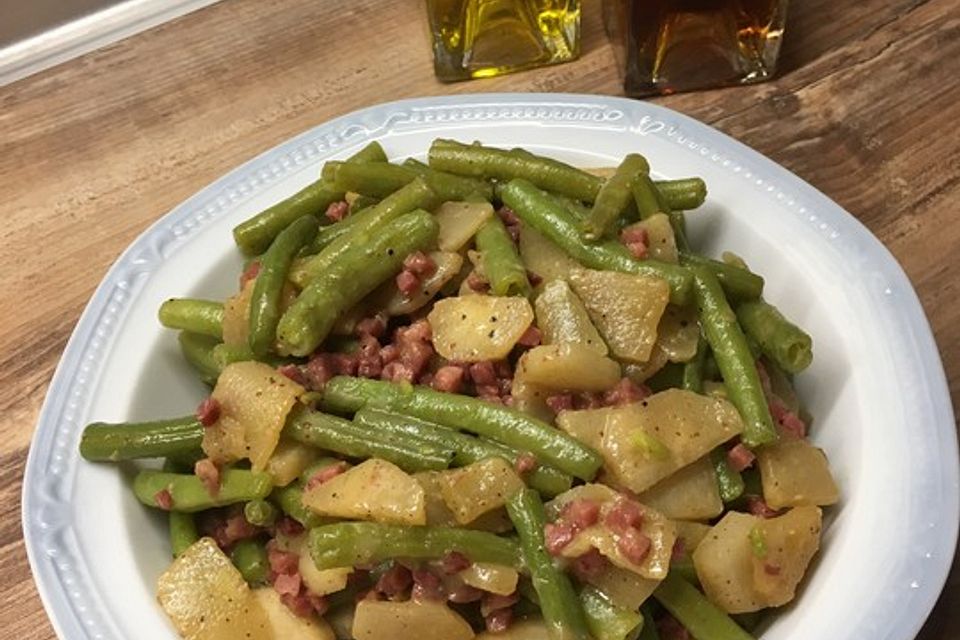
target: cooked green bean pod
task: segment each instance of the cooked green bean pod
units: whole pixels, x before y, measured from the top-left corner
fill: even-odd
[[[705,200],[707,193],[705,182],[700,178],[686,178],[676,180],[656,181],[655,184],[659,192],[670,209],[676,211],[681,211],[695,209],[702,205]]]
[[[725,292],[734,300],[754,300],[760,297],[763,291],[764,281],[762,277],[746,269],[687,252],[681,252],[680,256],[681,264],[690,268],[697,267],[705,267],[713,273],[720,282]]]
[[[380,227],[353,236],[336,262],[312,280],[280,319],[277,330],[278,345],[282,353],[303,356],[310,354],[326,338],[340,314],[353,307],[382,283],[399,272],[406,257],[413,252],[424,249],[436,241],[438,230],[438,222],[426,211],[416,211],[404,215]]]
[[[711,461],[714,467],[720,496],[724,503],[730,503],[738,499],[744,492],[745,485],[741,474],[732,468],[729,463],[725,450],[721,447],[714,450],[711,454]]]
[[[276,487],[269,497],[280,509],[283,513],[292,518],[308,529],[328,523],[330,519],[319,515],[311,511],[302,503],[303,485],[299,482],[295,482],[283,487]]]
[[[655,185],[648,175],[644,174],[636,177],[631,183],[631,190],[638,213],[641,219],[645,219],[664,210],[661,197]]]
[[[323,392],[322,404],[326,409],[338,412],[355,412],[368,405],[453,427],[491,438],[522,451],[529,451],[537,458],[565,472],[585,480],[592,479],[602,464],[601,456],[575,439],[547,424],[518,411],[471,397],[438,391],[425,387],[341,376],[336,376],[328,382]]]
[[[545,625],[551,638],[575,640],[592,640],[583,607],[567,574],[555,565],[545,546],[544,531],[546,520],[543,505],[538,494],[529,488],[513,496],[507,503],[507,512],[518,534],[523,561],[529,571],[534,588],[537,594]]]
[[[589,216],[581,226],[585,238],[589,240],[597,240],[611,232],[617,220],[629,207],[632,194],[631,189],[635,182],[648,184],[652,194],[653,186],[648,177],[649,165],[645,158],[638,154],[628,154],[622,161],[613,176],[604,182],[597,194]],[[639,214],[644,217],[642,210]]]
[[[267,552],[263,543],[254,539],[245,539],[236,543],[230,554],[231,561],[243,577],[246,582],[252,585],[258,585],[264,583],[267,579],[270,568]]]
[[[751,447],[775,442],[778,438],[761,384],[754,359],[750,351],[745,337],[716,277],[711,271],[702,267],[694,267],[694,288],[701,317],[701,325],[715,358],[732,403],[736,406],[744,421],[743,442]]]
[[[203,436],[203,428],[195,414],[173,419],[134,423],[91,423],[85,428],[81,437],[80,452],[85,459],[92,461],[116,461],[147,458],[156,458],[185,453],[200,449]]]
[[[680,577],[670,572],[653,594],[656,600],[687,629],[696,640],[755,640],[752,636],[741,628],[726,614],[711,603],[693,586]]]
[[[456,528],[394,525],[365,522],[345,522],[316,527],[309,531],[309,549],[314,562],[319,569],[351,566],[370,565],[394,558],[429,559],[441,558],[451,552],[461,553],[474,562],[485,562],[523,568],[518,547],[513,540],[482,531]]]
[[[138,473],[133,482],[133,491],[138,500],[148,506],[190,513],[266,497],[272,489],[272,481],[269,474],[239,469],[227,469],[220,473],[220,487],[216,495],[211,495],[203,481],[195,475],[171,473],[153,470],[143,470]],[[165,502],[169,498],[169,509]]]
[[[442,470],[449,466],[455,455],[455,450],[448,446],[439,446],[402,434],[380,434],[374,439],[367,428],[344,419],[314,411],[300,411],[289,419],[283,434],[297,441],[354,458],[365,458],[374,457],[386,460],[408,471]]]
[[[345,194],[321,179],[305,187],[295,194],[242,223],[233,229],[234,238],[236,243],[246,255],[257,255],[266,250],[277,235],[294,221],[302,216],[312,214],[323,214],[329,205],[343,199]],[[386,156],[378,142],[372,142],[348,159],[352,162],[386,161]]]
[[[177,336],[181,352],[185,359],[193,368],[199,376],[201,380],[211,386],[215,384],[222,368],[215,356],[215,348],[221,344],[217,338],[184,331]]]
[[[758,344],[762,352],[784,371],[794,374],[806,369],[812,361],[812,339],[808,334],[784,317],[776,307],[762,300],[757,300],[739,305],[736,311],[737,317],[746,334]]]
[[[421,169],[387,163],[371,163],[327,162],[323,170],[324,178],[339,188],[370,196],[381,198],[388,196],[420,176],[442,200],[461,200],[477,192],[489,200],[493,195],[493,187],[487,182],[427,168]]]
[[[254,283],[250,303],[248,319],[249,329],[249,346],[255,355],[262,357],[273,351],[276,340],[276,330],[281,314],[281,301],[290,266],[295,256],[314,237],[318,222],[314,216],[306,215],[296,220],[278,234],[260,260],[260,268]]]
[[[262,527],[268,527],[274,523],[278,515],[278,509],[270,502],[264,499],[258,499],[247,502],[244,506],[244,518],[251,524]]]
[[[615,605],[606,594],[594,587],[589,585],[580,590],[580,600],[586,619],[593,640],[636,640],[644,624],[644,618],[637,612]]]
[[[165,301],[161,306],[158,313],[159,320],[164,327],[188,331],[192,333],[222,339],[222,324],[224,309],[223,303],[209,300],[186,298],[172,298]]]
[[[481,252],[484,273],[490,284],[492,294],[500,296],[529,295],[531,289],[526,270],[517,252],[516,246],[502,221],[495,215],[487,221],[477,232],[475,237],[477,250]]]

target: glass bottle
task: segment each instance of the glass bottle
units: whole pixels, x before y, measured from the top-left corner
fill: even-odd
[[[494,76],[529,68],[573,60],[579,56],[580,42],[580,0],[426,0],[433,41],[435,72],[439,79],[447,82]]]
[[[708,87],[751,83],[770,79],[774,74],[785,22],[787,0],[604,0],[604,22],[624,74],[624,91],[631,96],[670,93]]]

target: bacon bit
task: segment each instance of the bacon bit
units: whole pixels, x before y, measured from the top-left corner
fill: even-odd
[[[506,359],[494,361],[495,372],[497,376],[502,379],[513,377],[513,370],[510,364],[510,362]]]
[[[539,275],[533,271],[527,270],[527,277],[529,282],[532,287],[536,287],[543,282],[543,278]]]
[[[294,364],[285,364],[277,368],[278,373],[299,384],[305,386],[307,381],[300,367]]]
[[[514,461],[514,469],[518,474],[522,476],[535,470],[538,466],[538,462],[535,456],[529,452],[521,452]]]
[[[303,618],[311,618],[313,613],[313,606],[305,593],[299,593],[294,595],[285,594],[280,597],[283,604],[292,612],[297,616]]]
[[[349,213],[349,204],[345,201],[339,201],[329,204],[325,212],[325,216],[330,220],[334,222],[342,221]]]
[[[519,595],[516,591],[508,595],[503,595],[491,593],[485,595],[481,604],[481,614],[485,617],[496,611],[510,608],[519,601]]]
[[[777,565],[772,564],[768,563],[764,563],[763,567],[765,574],[772,576],[777,576],[781,573],[781,568]]]
[[[571,569],[579,580],[586,582],[597,577],[605,568],[609,564],[596,548],[591,548],[588,552],[576,558],[571,565]]]
[[[633,528],[622,530],[617,540],[617,548],[631,563],[639,565],[643,562],[648,555],[652,544],[650,538],[644,534]]]
[[[250,262],[239,278],[239,285],[241,290],[245,288],[246,284],[256,278],[259,273],[261,265],[258,259]]]
[[[594,524],[598,521],[600,512],[600,505],[595,501],[583,498],[579,498],[571,501],[564,506],[560,518],[566,522],[568,522],[576,533]]]
[[[520,229],[519,225],[506,225],[505,228],[510,236],[513,243],[516,244],[519,242],[520,234]]]
[[[169,489],[163,489],[154,494],[154,502],[158,508],[168,511],[172,509],[173,505],[173,499]]]
[[[221,549],[227,549],[234,545],[236,542],[256,536],[263,530],[247,521],[241,509],[234,509],[229,516],[219,519],[210,534]]]
[[[289,516],[283,516],[274,525],[277,532],[285,536],[292,537],[299,535],[305,530],[302,524]]]
[[[620,240],[628,249],[635,258],[640,259],[646,258],[648,252],[649,240],[648,234],[646,229],[642,227],[634,227],[623,230],[621,233]]]
[[[387,364],[394,361],[398,360],[400,356],[400,348],[394,344],[387,344],[379,351],[380,358],[383,364]]]
[[[416,377],[416,372],[408,365],[400,361],[394,361],[383,366],[380,377],[381,379],[395,382],[404,381],[412,383]]]
[[[323,484],[346,471],[349,466],[343,460],[319,470],[312,475],[305,484],[304,489],[309,490]]]
[[[778,397],[772,396],[769,405],[772,417],[787,433],[799,439],[805,438],[806,433],[806,424],[796,414],[788,409]]]
[[[531,348],[540,345],[542,338],[542,334],[536,326],[530,325],[517,341],[518,346]]]
[[[752,451],[743,444],[739,442],[727,452],[727,460],[731,467],[737,472],[741,472],[752,465],[756,458]]]
[[[445,574],[455,574],[468,568],[474,563],[465,555],[459,552],[452,551],[445,554],[441,560],[441,566]]]
[[[462,387],[466,372],[463,367],[450,365],[446,365],[439,368],[434,374],[431,385],[436,390],[449,393],[458,393]]]
[[[332,353],[330,356],[332,367],[337,375],[355,376],[359,362],[356,354],[338,353]]]
[[[778,516],[780,512],[769,507],[763,498],[759,496],[751,495],[747,497],[748,511],[754,515],[766,519],[772,518]]]
[[[582,392],[574,396],[574,408],[579,410],[599,408],[604,406],[602,394],[591,392]]]
[[[282,596],[286,595],[295,596],[299,594],[302,581],[299,573],[278,573],[273,584],[275,590]]]
[[[476,391],[478,396],[492,396],[500,398],[500,385],[495,381],[493,384],[480,384],[476,385]]]
[[[413,578],[409,569],[398,563],[394,563],[387,571],[383,573],[377,581],[375,588],[376,591],[383,594],[389,599],[394,599],[406,593],[413,583]]]
[[[386,322],[381,315],[376,315],[371,317],[362,319],[358,322],[355,328],[355,333],[359,336],[372,336],[376,338],[382,337],[386,330]]]
[[[677,537],[674,542],[671,552],[671,562],[683,559],[686,555],[686,543],[684,538]]]
[[[397,330],[396,335],[397,341],[402,343],[404,340],[428,342],[432,339],[432,328],[427,319],[421,319],[416,321],[404,328],[402,327]]]
[[[437,264],[432,258],[421,251],[418,251],[407,256],[403,263],[404,268],[409,271],[418,276],[429,276],[434,274],[437,269]]]
[[[754,362],[761,382],[762,389],[767,396],[772,395],[772,385],[770,376],[762,360],[759,359]]]
[[[383,362],[380,355],[381,349],[379,341],[373,336],[368,335],[360,337],[360,346],[358,352],[358,360],[357,375],[362,377],[373,378],[379,378],[382,370]]]
[[[621,495],[607,514],[605,518],[605,523],[613,532],[621,533],[642,525],[643,520],[643,510],[640,504],[626,497]]]
[[[206,397],[199,405],[196,410],[196,417],[204,427],[211,427],[218,421],[221,414],[221,406],[218,400],[212,397]]]
[[[314,390],[321,390],[326,383],[335,375],[334,366],[330,354],[326,353],[319,353],[314,355],[302,369],[302,373],[308,388]]]
[[[469,374],[475,385],[479,386],[496,384],[497,377],[493,362],[488,360],[474,363],[469,366]]]
[[[496,394],[481,394],[477,396],[477,399],[493,404],[506,405],[506,399]]]
[[[573,540],[575,533],[572,527],[568,524],[561,521],[556,523],[547,523],[544,528],[545,547],[550,554],[556,556],[560,555],[563,549]]]
[[[545,402],[548,407],[554,414],[558,414],[564,411],[573,410],[574,400],[572,394],[566,393],[549,396],[546,398]]]
[[[219,495],[220,489],[220,470],[214,462],[208,458],[204,458],[195,462],[194,473],[201,481],[205,489],[210,496],[215,498]]]
[[[395,280],[397,288],[404,296],[409,297],[417,291],[420,285],[420,280],[418,276],[410,270],[403,270],[397,275]]]
[[[298,571],[299,563],[299,556],[291,552],[280,550],[272,542],[267,545],[267,551],[268,561],[270,565],[271,571],[277,575],[293,575]]]
[[[461,604],[476,602],[482,599],[484,595],[484,591],[470,585],[462,584],[455,587],[448,595],[448,601]]]
[[[330,605],[328,600],[325,596],[319,595],[309,591],[306,591],[304,595],[312,607],[314,613],[321,616],[325,614],[328,610]]]
[[[399,345],[399,361],[405,365],[411,370],[413,378],[419,377],[426,369],[435,353],[434,349],[430,343],[425,341],[402,339]]]
[[[467,286],[472,290],[479,293],[485,293],[489,291],[490,287],[489,282],[483,277],[474,271],[470,273],[466,280]]]
[[[439,577],[427,569],[416,569],[412,573],[414,583],[411,594],[411,598],[418,601],[429,600],[445,600],[446,596],[445,591]]]
[[[512,624],[514,617],[513,610],[509,608],[495,610],[484,618],[485,626],[486,630],[493,634],[505,632]]]
[[[519,225],[521,222],[519,218],[513,210],[506,206],[502,206],[497,210],[497,214],[505,225]]]
[[[653,394],[647,385],[639,385],[627,377],[623,377],[613,388],[604,393],[603,398],[603,403],[608,406],[620,406],[641,401]]]

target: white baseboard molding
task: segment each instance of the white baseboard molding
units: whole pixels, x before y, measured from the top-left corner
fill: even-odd
[[[219,0],[128,0],[96,12],[0,49],[0,87],[81,55],[214,3]]]

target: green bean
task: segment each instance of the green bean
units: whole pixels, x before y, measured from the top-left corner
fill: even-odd
[[[491,438],[522,451],[528,451],[538,459],[560,470],[585,480],[591,480],[602,464],[601,456],[575,439],[547,424],[518,411],[471,397],[437,391],[423,386],[414,386],[342,376],[337,376],[330,380],[324,388],[322,403],[325,408],[338,412],[359,410],[366,405],[415,417]]]
[[[420,169],[386,163],[371,163],[327,162],[323,170],[324,178],[342,189],[380,198],[386,197],[420,176],[436,193],[443,201],[450,200],[459,201],[474,193],[479,193],[489,200],[493,197],[493,187],[484,181],[435,170],[430,168]]]
[[[644,174],[636,177],[632,182],[630,187],[638,213],[641,219],[645,219],[657,213],[664,212],[664,208],[661,201],[662,199],[653,182],[648,175]]]
[[[283,434],[297,441],[354,458],[380,458],[388,461],[409,472],[447,469],[456,454],[452,448],[434,445],[408,436],[379,434],[377,438],[372,438],[368,429],[344,419],[314,411],[300,411],[289,419]]]
[[[506,150],[476,145],[467,145],[452,140],[436,139],[429,149],[429,167],[443,171],[478,178],[501,180],[505,182],[517,178],[523,178],[544,189],[592,203],[604,180],[579,169],[552,159],[540,157],[523,150]]]
[[[533,585],[538,595],[545,625],[551,638],[567,640],[591,640],[583,607],[568,576],[554,564],[545,547],[544,532],[546,521],[543,505],[538,494],[530,489],[525,489],[511,497],[506,504],[508,514],[519,536],[521,554],[523,561],[530,573]]]
[[[656,187],[671,210],[678,211],[695,209],[702,205],[705,200],[707,193],[705,182],[700,178],[688,178],[684,179],[660,181],[655,182]]]
[[[724,290],[733,300],[754,300],[760,297],[763,291],[764,281],[762,277],[746,269],[687,252],[681,252],[680,257],[681,264],[690,268],[699,267],[705,267],[713,273],[720,282]]]
[[[301,288],[307,287],[311,281],[319,277],[341,262],[344,255],[351,252],[359,239],[365,239],[371,234],[376,234],[390,222],[407,213],[419,209],[431,209],[439,203],[437,196],[422,179],[417,179],[387,197],[376,205],[343,220],[328,228],[332,232],[335,228],[340,230],[336,238],[331,241],[318,253],[307,260],[291,271],[290,279]]]
[[[408,435],[440,447],[455,450],[454,465],[463,466],[491,457],[503,457],[514,465],[520,456],[520,452],[498,443],[492,442],[461,433],[453,429],[408,416],[384,411],[370,407],[364,407],[354,414],[353,422],[379,434],[395,433]],[[552,467],[538,464],[536,468],[524,475],[524,480],[533,488],[550,497],[557,495],[569,489],[572,484],[572,477]]]
[[[173,558],[178,557],[200,538],[193,514],[171,511],[168,514],[168,532]],[[163,471],[178,472],[182,466],[176,461],[168,458],[163,465]]]
[[[644,619],[644,623],[641,628],[640,634],[637,640],[661,640],[654,621],[653,610],[649,601],[641,605],[640,612]]]
[[[80,444],[80,453],[87,461],[116,461],[146,458],[156,458],[193,451],[200,448],[203,437],[203,428],[194,414],[172,419],[134,423],[91,423],[83,431]]]
[[[581,227],[585,238],[589,240],[597,240],[611,232],[617,220],[630,206],[632,185],[637,182],[650,185],[651,195],[653,186],[648,177],[649,165],[644,157],[638,154],[628,154],[621,162],[613,176],[604,182],[597,194],[589,216]],[[639,214],[644,217],[642,210]]]
[[[194,517],[191,513],[186,513],[174,511],[168,512],[168,528],[172,554],[174,558],[178,557],[197,541],[200,537],[197,528]]]
[[[231,561],[243,577],[245,581],[251,585],[258,585],[264,583],[268,576],[270,566],[266,549],[262,542],[252,539],[246,539],[237,542],[230,554]]]
[[[495,194],[495,187],[486,181],[478,180],[474,181],[479,185],[475,191],[463,197],[463,201],[484,202],[492,202]],[[402,163],[403,166],[416,172],[421,175],[427,175],[431,173],[439,173],[432,169],[426,164],[411,158],[409,158]],[[471,177],[466,179],[474,180]],[[445,174],[453,176],[454,174]]]
[[[328,523],[330,519],[319,515],[311,511],[302,503],[303,485],[297,481],[284,487],[278,487],[274,489],[270,497],[285,514],[295,520],[308,529]]]
[[[178,340],[182,354],[187,362],[192,366],[202,381],[211,386],[215,384],[222,368],[214,356],[214,349],[221,343],[215,338],[183,331],[178,336]]]
[[[744,482],[741,474],[730,466],[725,450],[721,446],[711,453],[711,461],[715,471],[720,497],[724,503],[731,503],[738,499],[744,492]]]
[[[490,285],[492,294],[499,296],[530,295],[531,289],[526,270],[517,252],[516,246],[501,219],[495,215],[480,227],[475,236],[476,246],[482,257],[483,270]]]
[[[746,339],[716,277],[709,270],[697,266],[694,270],[694,287],[701,318],[701,325],[712,350],[731,401],[737,408],[745,423],[742,439],[747,446],[754,447],[775,442],[778,438],[761,384],[754,360],[747,345]]]
[[[238,469],[228,469],[220,473],[220,488],[215,496],[209,492],[201,479],[194,475],[171,473],[153,470],[143,470],[138,473],[133,482],[133,491],[138,500],[150,507],[161,507],[157,495],[164,491],[168,492],[172,510],[190,513],[203,510],[266,497],[272,489],[272,481],[269,474]]]
[[[267,527],[271,525],[276,521],[278,514],[278,509],[270,502],[264,499],[258,499],[247,502],[244,506],[244,517],[252,525],[263,527]]]
[[[690,253],[690,247],[686,232],[686,220],[683,211],[676,211],[671,208],[666,198],[659,189],[654,188],[653,193],[655,197],[658,210],[668,215],[669,220],[674,236],[675,245],[680,252]]]
[[[562,204],[530,183],[523,180],[513,180],[501,189],[501,196],[505,204],[511,208],[521,220],[546,237],[580,263],[590,268],[617,271],[661,278],[670,285],[672,303],[682,305],[688,300],[691,280],[690,273],[683,267],[651,260],[635,260],[625,246],[614,240],[596,244],[586,244],[581,240],[577,226]]]
[[[522,568],[519,550],[514,540],[481,531],[455,528],[394,525],[365,522],[344,522],[316,527],[310,531],[308,544],[312,558],[319,569],[350,566],[370,565],[399,557],[413,559],[431,559],[440,558],[451,552],[460,552],[474,562],[486,562]]]
[[[276,338],[276,329],[281,313],[281,300],[289,269],[293,259],[303,246],[312,239],[318,226],[317,219],[310,214],[296,220],[278,234],[260,260],[260,268],[255,281],[250,303],[248,320],[249,330],[248,344],[255,355],[262,357],[273,351]]]
[[[703,393],[703,370],[709,347],[705,337],[700,335],[694,357],[683,365],[682,381],[681,385],[683,389],[697,393]]]
[[[739,305],[736,311],[737,317],[746,334],[758,344],[762,352],[784,371],[794,374],[806,369],[812,361],[812,339],[808,334],[785,318],[777,308],[761,299]]]
[[[414,211],[382,226],[353,236],[336,263],[312,280],[283,315],[278,325],[277,336],[281,353],[303,356],[310,354],[326,338],[340,314],[351,308],[385,281],[400,271],[404,260],[409,254],[427,247],[436,241],[438,230],[438,222],[426,211]]]
[[[277,234],[297,219],[307,214],[322,214],[330,204],[342,200],[345,193],[337,190],[320,178],[292,196],[274,205],[237,226],[233,230],[235,242],[246,255],[258,255],[267,249]],[[386,156],[379,144],[372,142],[348,159],[353,162],[386,161]]]
[[[349,203],[349,215],[353,215],[358,212],[375,205],[380,202],[381,198],[376,198],[361,194],[355,194],[353,201]]]
[[[222,325],[224,306],[221,302],[188,298],[169,298],[161,306],[158,313],[159,320],[164,327],[189,331],[193,333],[222,339]]]
[[[711,603],[693,586],[680,577],[670,572],[654,593],[654,598],[684,626],[696,640],[754,640],[752,636],[741,628],[726,614]]]
[[[644,623],[643,617],[637,612],[617,606],[609,598],[606,594],[592,586],[586,586],[580,592],[580,600],[586,619],[593,640],[635,640],[638,636]]]

